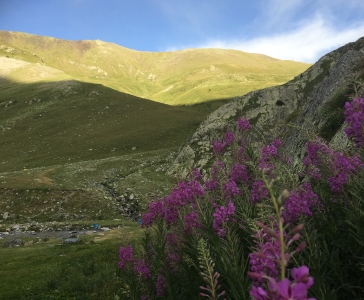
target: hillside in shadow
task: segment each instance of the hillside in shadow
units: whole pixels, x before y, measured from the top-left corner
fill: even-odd
[[[151,150],[177,147],[186,141],[206,115],[180,107],[174,107],[122,93],[99,84],[88,83],[72,80],[67,80],[55,82],[22,83],[10,81],[2,78],[0,84],[0,172],[20,170],[25,167],[30,168],[101,158]]]

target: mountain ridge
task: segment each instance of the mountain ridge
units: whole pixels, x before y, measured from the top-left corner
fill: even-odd
[[[29,62],[42,64],[62,71],[77,80],[97,83],[101,83],[111,88],[140,97],[172,105],[187,105],[215,99],[230,98],[258,88],[284,83],[306,69],[310,64],[280,60],[259,54],[253,54],[235,50],[213,49],[186,49],[173,52],[153,52],[132,50],[119,45],[98,40],[89,40],[71,41],[16,32],[0,31],[0,56],[21,59]]]

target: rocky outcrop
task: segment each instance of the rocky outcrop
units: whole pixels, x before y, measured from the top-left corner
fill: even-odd
[[[274,138],[280,138],[285,141],[286,148],[293,161],[303,157],[307,138],[307,132],[315,132],[327,140],[335,143],[346,144],[345,137],[342,133],[344,120],[342,116],[343,108],[348,93],[353,92],[353,82],[359,78],[364,78],[364,37],[357,41],[346,45],[325,55],[306,71],[286,84],[251,92],[240,97],[235,98],[209,115],[205,121],[201,123],[189,142],[181,148],[169,173],[178,173],[185,177],[192,168],[202,168],[208,164],[212,157],[212,148],[211,144],[219,136],[230,127],[235,126],[238,117],[247,117],[252,125],[256,127],[268,141]]]

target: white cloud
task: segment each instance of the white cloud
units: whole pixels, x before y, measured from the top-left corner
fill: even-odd
[[[294,30],[285,33],[259,37],[248,40],[212,40],[200,45],[196,46],[192,48],[213,48],[234,49],[247,52],[258,53],[281,59],[299,61],[311,63],[315,62],[323,55],[330,51],[348,43],[355,41],[364,35],[364,22],[350,28],[337,29],[326,23],[321,16],[316,16],[311,20],[304,23],[299,27]]]
[[[295,17],[296,14],[300,9],[307,1],[303,0],[292,0],[288,1],[284,0],[267,0],[260,3],[261,7],[261,14],[258,18],[258,20],[264,20],[264,26],[266,27],[271,26],[275,26],[284,24],[288,22]]]

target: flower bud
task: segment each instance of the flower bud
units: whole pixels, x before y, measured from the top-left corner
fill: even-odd
[[[285,266],[287,266],[291,256],[289,253],[285,253],[284,255],[285,259],[284,263],[285,261]]]
[[[264,230],[268,235],[277,239],[280,237],[276,234],[276,232],[270,228],[266,227]]]
[[[293,228],[291,232],[294,233],[298,231],[301,231],[303,229],[304,225],[302,224],[301,224],[297,225],[297,226]]]
[[[294,235],[292,239],[294,241],[295,241],[299,239],[301,235],[298,233]]]
[[[257,226],[263,229],[267,228],[265,224],[261,222],[257,221],[256,224]]]
[[[251,272],[247,272],[250,277],[254,279],[260,279],[262,277],[259,273]]]
[[[286,200],[287,200],[290,194],[288,190],[284,189],[286,190],[283,190],[281,194],[282,200],[284,203],[285,201]]]
[[[253,252],[254,255],[258,258],[264,258],[262,259],[266,258],[266,255],[261,252]]]
[[[297,248],[296,251],[297,253],[303,250],[306,246],[306,242],[302,242]]]

